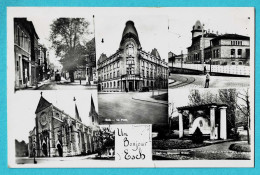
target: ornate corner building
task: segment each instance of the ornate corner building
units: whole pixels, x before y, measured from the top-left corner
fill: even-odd
[[[145,52],[142,48],[139,39],[138,34],[133,21],[127,21],[123,32],[122,37],[119,48],[116,53],[108,57],[104,54],[101,55],[97,63],[98,69],[98,91],[136,91],[143,87],[156,88],[167,88],[168,80],[168,64],[165,60],[160,57],[159,53],[155,47],[150,53]]]
[[[43,97],[41,95],[35,114],[36,114],[35,121],[35,126],[29,135],[29,156],[33,157],[35,153],[35,157],[54,157],[58,156],[62,157],[69,156],[82,155],[91,153],[96,152],[100,145],[99,144],[97,137],[96,137],[100,129],[98,123],[98,117],[92,97],[91,98],[91,106],[89,114],[91,124],[88,126],[83,123],[82,122],[78,112],[77,106],[75,103],[75,118],[73,118],[62,110],[59,109],[49,102]]]

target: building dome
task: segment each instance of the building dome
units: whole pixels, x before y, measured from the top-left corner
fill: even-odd
[[[134,25],[134,22],[132,21],[128,21],[127,20],[126,25],[123,32],[122,37],[128,33],[131,33],[137,36],[138,38],[138,34],[136,29]]]
[[[202,26],[200,21],[198,19],[193,27],[193,30],[202,30]]]
[[[140,44],[140,43],[139,39],[138,34],[133,21],[127,21],[122,35],[122,39],[120,43],[120,46],[122,46],[122,45],[127,38],[133,38],[139,46]]]

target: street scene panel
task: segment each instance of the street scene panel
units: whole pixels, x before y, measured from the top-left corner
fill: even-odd
[[[143,15],[138,16],[132,15],[121,16],[97,17],[96,24],[97,34],[97,52],[98,58],[97,62],[98,80],[98,94],[100,117],[100,123],[111,125],[112,124],[153,124],[153,130],[157,135],[159,126],[167,124],[168,96],[168,75],[167,44],[166,40],[167,32],[167,16],[156,16],[152,17]],[[107,20],[109,18],[115,19],[112,23]]]
[[[96,70],[95,36],[94,31],[94,15],[89,15],[89,18],[55,18],[50,16],[48,17],[16,17],[13,19],[14,25],[14,49],[15,65],[13,69],[15,73],[15,82],[14,86],[15,90],[22,90],[26,89],[31,90],[48,90],[71,89],[76,89],[80,90],[92,88],[96,88],[97,79]]]
[[[252,111],[251,107],[252,103],[250,96],[250,92],[248,88],[227,89],[189,89],[173,89],[169,90],[169,128],[168,132],[165,133],[163,137],[159,138],[158,137],[153,140],[153,159],[156,160],[236,160],[249,160],[253,158],[251,152],[253,149],[251,136],[253,132],[251,125],[252,123]]]
[[[198,13],[198,9],[194,8],[187,13],[197,12],[197,16],[191,17],[188,15],[183,15],[183,18],[177,18],[173,15],[176,13],[184,13],[185,10],[173,13],[169,17],[169,38],[172,38],[169,42],[169,50],[168,54],[169,64],[169,70],[170,74],[169,79],[169,88],[173,89],[180,88],[223,88],[250,87],[250,67],[253,67],[254,59],[251,54],[255,49],[249,45],[252,44],[254,24],[252,10],[246,8],[242,9],[243,13],[234,8],[225,8],[221,9],[217,8],[200,8],[201,11]],[[221,13],[225,14],[225,18],[219,14]]]

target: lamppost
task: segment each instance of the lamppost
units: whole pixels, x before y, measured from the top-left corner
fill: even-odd
[[[212,60],[210,56],[209,60],[210,58],[210,76],[211,74],[211,62]]]

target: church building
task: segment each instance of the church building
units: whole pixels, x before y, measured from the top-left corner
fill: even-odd
[[[155,48],[150,52],[146,52],[142,49],[138,34],[133,21],[127,21],[123,32],[121,40],[118,51],[109,57],[102,53],[97,63],[98,69],[98,91],[136,91],[144,87],[149,87],[150,89],[157,88],[167,88],[168,82],[168,65],[163,58],[162,60],[157,49]]]
[[[62,110],[58,108],[41,96],[35,113],[35,126],[29,134],[29,156],[33,157],[35,153],[35,157],[64,157],[69,156],[82,155],[91,153],[96,152],[100,145],[97,138],[97,135],[100,130],[98,120],[98,114],[97,114],[92,96],[91,97],[91,105],[89,115],[91,122],[90,126],[83,123],[79,114],[78,109],[75,102],[75,118],[74,118],[67,114]],[[74,97],[74,101],[76,100]]]

